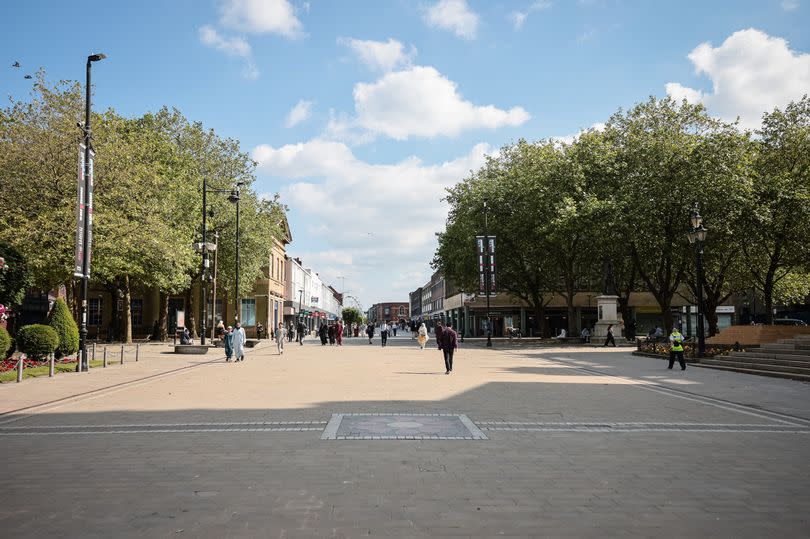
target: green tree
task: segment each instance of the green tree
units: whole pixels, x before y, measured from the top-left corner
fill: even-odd
[[[17,347],[29,357],[36,360],[41,360],[45,358],[56,350],[59,344],[59,337],[54,329],[47,325],[39,324],[23,326],[17,333],[16,338]]]
[[[626,239],[631,259],[644,285],[653,295],[660,306],[664,324],[670,328],[672,324],[671,303],[685,278],[692,259],[685,235],[691,209],[696,201],[703,208],[721,207],[737,189],[740,176],[729,173],[728,161],[717,156],[717,146],[728,141],[736,142],[737,126],[723,123],[708,116],[702,106],[679,103],[668,97],[661,100],[651,98],[626,112],[619,111],[612,116],[605,129],[605,137],[614,150],[611,187],[617,210],[610,225]]]
[[[356,308],[350,307],[344,307],[341,315],[343,320],[347,327],[351,327],[354,323],[359,323],[361,319],[361,315],[360,311]]]
[[[79,349],[79,335],[78,328],[65,302],[62,298],[57,298],[52,307],[47,319],[47,325],[51,327],[56,333],[59,340],[58,345],[55,351],[58,358],[72,355],[77,353]]]
[[[754,150],[752,187],[753,195],[744,215],[745,234],[739,237],[738,245],[743,255],[755,289],[764,298],[767,322],[772,323],[774,302],[805,296],[810,292],[802,283],[806,283],[810,256],[810,245],[807,240],[807,232],[810,227],[810,100],[806,94],[801,100],[788,104],[783,111],[777,108],[763,116],[763,121]]]
[[[0,303],[8,307],[14,307],[21,304],[24,298],[26,290],[31,285],[31,276],[27,266],[26,260],[18,250],[7,243],[0,242],[0,255],[4,260],[4,266],[0,271]]]

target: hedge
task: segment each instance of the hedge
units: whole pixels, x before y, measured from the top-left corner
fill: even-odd
[[[11,346],[11,338],[7,330],[2,326],[0,326],[0,360],[5,359],[9,350]]]
[[[57,358],[74,355],[79,351],[79,331],[67,305],[62,298],[58,298],[54,303],[52,308],[48,316],[47,324],[54,329],[59,339],[57,347],[55,351]]]
[[[47,325],[39,324],[35,324],[22,327],[18,332],[16,336],[16,342],[19,349],[32,359],[45,359],[47,356],[55,351],[59,344],[59,337],[54,329]]]

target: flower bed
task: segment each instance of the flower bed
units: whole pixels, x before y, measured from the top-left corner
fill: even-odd
[[[638,341],[637,346],[637,352],[647,355],[653,355],[668,358],[670,353],[670,346],[669,342]],[[735,348],[735,345],[722,345],[716,344],[706,346],[704,357],[717,357],[727,355],[734,351],[745,351],[745,349],[740,347]],[[694,359],[697,348],[697,343],[693,341],[687,341],[683,343],[684,351],[684,357],[690,359]]]

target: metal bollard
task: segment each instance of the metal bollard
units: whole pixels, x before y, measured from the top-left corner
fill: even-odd
[[[138,362],[139,358],[139,344],[136,344],[135,357],[135,361]]]
[[[18,366],[17,379],[17,383],[22,382],[23,378],[23,374],[24,364],[22,355],[19,359]]]
[[[103,366],[105,369],[108,365],[107,348],[106,346],[105,346],[103,350]]]
[[[50,354],[49,357],[49,377],[53,377],[55,373],[55,358],[54,354]]]
[[[121,345],[120,354],[120,364],[123,365],[124,363],[124,345]]]
[[[96,357],[95,350],[96,352],[96,344],[94,341],[92,344],[92,361],[95,361]]]

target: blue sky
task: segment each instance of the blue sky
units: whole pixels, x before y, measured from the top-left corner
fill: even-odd
[[[673,2],[601,0],[491,1],[461,0],[386,1],[208,0],[117,2],[28,1],[5,5],[0,43],[4,63],[22,62],[22,70],[0,69],[0,88],[5,96],[25,97],[31,84],[21,76],[43,66],[49,79],[82,79],[85,55],[102,50],[110,57],[94,68],[97,108],[113,107],[126,115],[138,115],[166,104],[240,142],[260,163],[257,191],[281,194],[289,206],[294,241],[289,250],[339,288],[343,283],[367,308],[372,302],[402,300],[429,277],[429,261],[447,210],[440,201],[444,188],[461,179],[489,153],[518,138],[569,137],[650,95],[674,95],[705,103],[713,114],[755,127],[760,113],[810,91],[810,0],[786,0]]]

